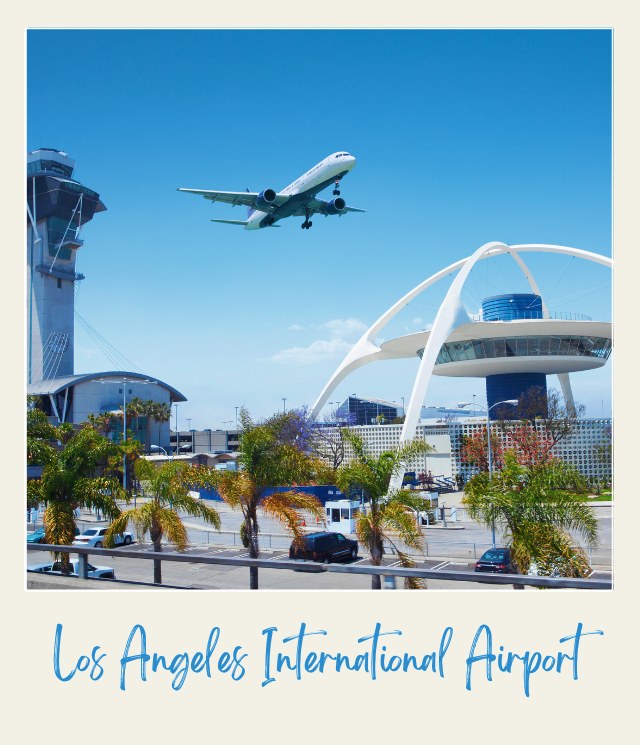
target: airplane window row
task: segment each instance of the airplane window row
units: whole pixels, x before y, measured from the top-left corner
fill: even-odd
[[[349,156],[349,153],[339,153],[341,154],[336,154],[336,158],[347,156]]]

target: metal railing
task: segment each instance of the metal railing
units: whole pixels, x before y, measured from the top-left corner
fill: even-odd
[[[379,575],[385,578],[391,578],[387,585],[395,588],[395,578],[415,577],[421,579],[474,582],[483,584],[512,585],[519,589],[529,586],[553,588],[608,590],[612,589],[612,580],[604,580],[542,577],[538,576],[499,574],[486,574],[467,571],[442,571],[392,566],[368,566],[357,564],[324,564],[286,559],[260,559],[207,556],[171,552],[135,551],[124,549],[118,549],[117,558],[140,559],[150,561],[154,560],[195,564],[218,565],[237,568],[244,567],[256,567],[268,569],[286,570],[318,574],[327,572],[332,573],[358,575]],[[88,555],[114,556],[113,551],[109,549],[88,548],[77,546],[60,546],[45,544],[29,544],[26,550],[79,554],[78,578],[88,579]]]

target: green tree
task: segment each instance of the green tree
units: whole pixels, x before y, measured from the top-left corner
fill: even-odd
[[[45,539],[48,544],[64,546],[71,544],[74,538],[75,530],[74,510],[79,507],[99,509],[107,518],[113,518],[120,514],[116,499],[125,496],[113,467],[114,461],[122,459],[121,449],[90,426],[75,431],[64,425],[57,427],[50,424],[43,412],[33,409],[27,413],[27,458],[29,464],[43,465],[41,477],[27,480],[27,499],[29,504],[44,502],[46,506],[44,514]],[[67,570],[69,565],[67,553],[62,553],[63,567]]]
[[[192,516],[200,517],[216,528],[220,529],[220,518],[217,511],[189,494],[188,466],[182,462],[174,461],[167,462],[158,467],[144,458],[139,458],[134,465],[136,478],[145,484],[145,492],[150,498],[134,508],[125,511],[115,518],[105,536],[105,547],[113,547],[115,535],[123,533],[130,522],[140,537],[148,532],[155,552],[162,552],[162,540],[165,536],[179,551],[184,551],[188,544],[187,531],[179,515],[180,511]],[[162,584],[161,560],[154,560],[154,583]]]
[[[160,445],[161,424],[169,421],[171,414],[171,408],[169,404],[149,401],[147,404],[147,414],[151,420],[156,422],[158,425],[158,440],[157,444]]]
[[[243,525],[241,530],[251,558],[259,558],[259,508],[267,515],[276,519],[292,534],[294,540],[300,540],[302,535],[299,510],[306,510],[319,519],[325,513],[319,499],[295,490],[295,485],[313,482],[326,468],[300,446],[305,440],[304,423],[295,411],[276,415],[258,424],[253,422],[244,407],[240,413],[242,428],[239,443],[238,471],[216,471],[206,468],[191,468],[191,483],[215,488],[227,504],[242,511]],[[258,589],[258,567],[250,567],[250,589]],[[290,485],[290,489],[263,497],[265,488]]]
[[[393,475],[403,470],[406,463],[416,456],[433,450],[422,440],[415,440],[391,452],[384,452],[378,457],[369,454],[362,439],[352,431],[346,431],[345,437],[351,447],[354,456],[349,463],[340,467],[337,473],[337,485],[346,495],[361,489],[368,503],[358,516],[356,531],[359,541],[368,548],[372,565],[378,566],[382,563],[384,540],[390,542],[394,546],[402,567],[414,567],[415,563],[406,550],[398,548],[398,543],[411,550],[423,551],[423,537],[417,518],[419,512],[429,508],[427,501],[407,489],[389,492],[389,484]],[[407,578],[404,586],[414,589],[424,587],[424,583],[416,578]],[[371,582],[372,589],[381,589],[381,577],[373,574]]]
[[[570,531],[583,540],[588,547],[596,547],[598,540],[597,522],[592,508],[587,501],[587,486],[584,478],[577,470],[558,460],[550,460],[528,466],[519,464],[515,453],[507,450],[503,469],[494,473],[492,479],[484,472],[475,475],[467,482],[463,501],[471,518],[491,528],[502,532],[504,544],[512,549],[513,558],[519,570],[525,574],[534,562],[540,575],[559,574],[570,577],[585,577],[590,571],[588,559],[583,549],[575,546]]]

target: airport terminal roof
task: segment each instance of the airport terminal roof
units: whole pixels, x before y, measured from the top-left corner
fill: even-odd
[[[187,401],[186,397],[176,389],[164,382],[151,376],[129,371],[105,371],[101,372],[71,375],[42,380],[28,385],[27,390],[27,395],[54,395],[74,386],[80,383],[105,380],[107,383],[109,378],[127,379],[133,382],[149,382],[159,385],[169,391],[172,402],[182,402]]]

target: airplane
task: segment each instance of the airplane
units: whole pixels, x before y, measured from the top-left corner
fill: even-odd
[[[300,228],[309,229],[312,225],[310,218],[313,214],[336,215],[340,216],[349,212],[365,212],[365,210],[347,206],[345,201],[340,195],[340,180],[355,166],[356,158],[346,152],[337,152],[328,156],[281,191],[277,192],[270,187],[260,192],[252,192],[248,189],[244,192],[235,192],[178,188],[179,191],[201,195],[212,202],[220,202],[249,207],[247,220],[214,219],[210,221],[243,226],[248,230],[270,227],[281,227],[275,223],[282,219],[293,216],[305,216]],[[326,201],[316,198],[317,194],[334,183],[333,199]]]

